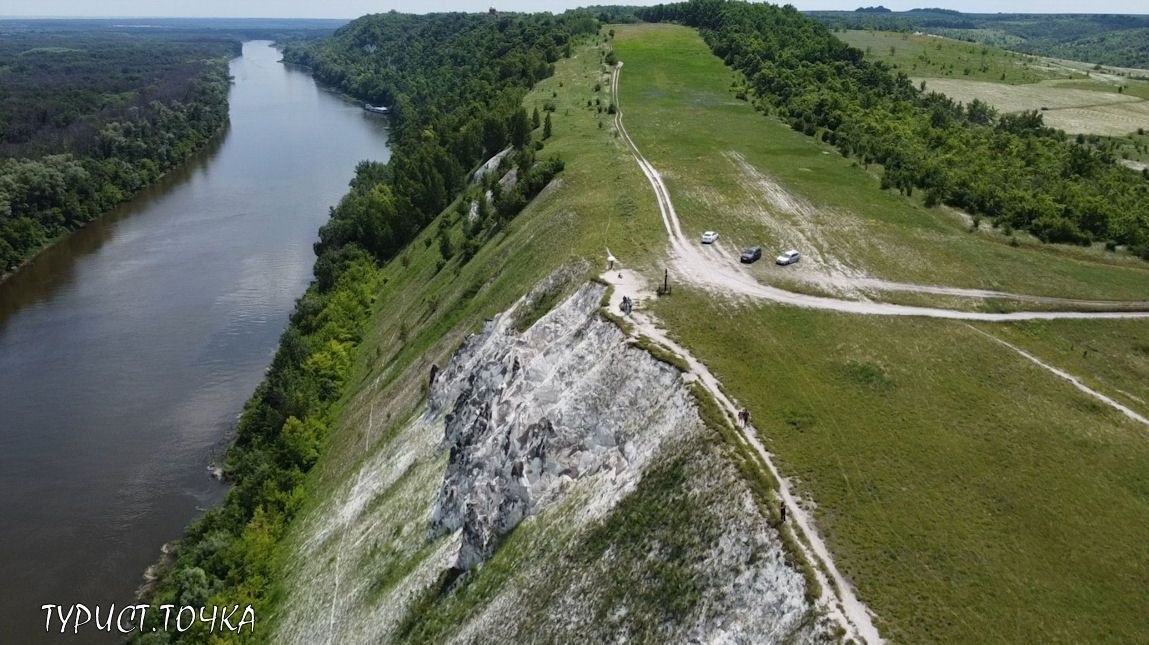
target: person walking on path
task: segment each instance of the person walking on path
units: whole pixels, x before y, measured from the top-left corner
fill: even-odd
[[[780,519],[782,523],[786,523],[787,511],[787,507],[784,501],[780,506]]]

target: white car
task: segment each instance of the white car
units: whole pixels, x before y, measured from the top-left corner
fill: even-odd
[[[702,234],[701,241],[704,244],[711,244],[717,241],[719,237],[718,233],[711,231],[707,231]]]
[[[800,255],[798,251],[794,250],[788,250],[777,256],[775,260],[777,265],[788,265],[796,263],[800,260]]]

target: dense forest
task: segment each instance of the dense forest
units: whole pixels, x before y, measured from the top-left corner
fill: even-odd
[[[15,32],[0,39],[0,274],[11,270],[54,238],[85,224],[127,198],[187,158],[227,125],[228,58],[239,53],[238,41],[202,37],[191,40],[140,38],[114,33],[55,33]]]
[[[803,16],[794,8],[716,0],[695,0],[685,3],[652,7],[638,13],[648,21],[676,21],[698,28],[716,55],[741,72],[760,109],[773,112],[795,129],[834,145],[844,155],[866,165],[880,164],[883,188],[894,188],[908,195],[921,190],[927,205],[946,204],[989,219],[1004,230],[1025,229],[1044,241],[1084,244],[1102,240],[1110,249],[1122,245],[1149,260],[1149,178],[1117,165],[1109,154],[1074,143],[1063,132],[1044,127],[1040,112],[999,115],[989,106],[976,100],[964,106],[940,94],[919,92],[902,72],[896,74],[884,64],[863,61],[863,53],[836,39],[827,26]]]
[[[969,14],[940,9],[915,9],[903,12],[893,12],[880,7],[872,7],[851,12],[839,11],[811,11],[807,15],[835,28],[895,31],[920,31],[1040,55],[1115,66],[1149,68],[1149,16],[1139,15],[1077,14]]]
[[[553,63],[568,52],[571,37],[596,30],[596,20],[587,12],[576,12],[557,17],[495,16],[471,14],[404,15],[395,13],[365,17],[337,31],[332,39],[285,48],[285,60],[309,67],[317,79],[369,103],[390,106],[392,118],[392,158],[385,167],[361,166],[349,196],[335,209],[316,249],[323,267],[328,262],[328,254],[352,242],[382,260],[389,259],[450,202],[463,185],[466,172],[511,143],[521,149],[532,127],[521,104],[525,92],[537,81],[553,73]]]
[[[558,16],[433,14],[419,16],[390,13],[359,18],[326,40],[286,46],[285,60],[310,67],[316,78],[366,102],[391,106],[391,160],[385,164],[362,162],[357,168],[350,191],[332,211],[316,245],[315,281],[299,301],[266,378],[246,406],[225,464],[225,476],[233,485],[223,504],[191,525],[149,593],[150,602],[204,605],[264,604],[272,590],[275,547],[304,500],[303,480],[318,458],[370,311],[382,263],[395,257],[457,194],[495,187],[488,179],[475,186],[467,178],[482,160],[509,148],[503,164],[514,167],[518,183],[488,200],[479,195],[477,221],[497,223],[511,217],[563,167],[560,159],[538,158],[551,118],[525,112],[521,101],[532,84],[553,73],[553,63],[569,52],[572,39],[597,32],[598,24],[588,12],[573,12]],[[141,643],[207,640],[198,627],[189,632],[137,634]],[[457,255],[449,239],[439,239],[444,259]],[[467,226],[469,236],[481,234],[476,226]],[[467,260],[466,246],[458,256]]]

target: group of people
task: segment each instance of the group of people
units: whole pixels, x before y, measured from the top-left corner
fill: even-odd
[[[627,296],[623,296],[622,302],[620,306],[624,314],[629,315],[632,311],[633,305],[633,301]]]
[[[737,415],[739,427],[746,427],[749,423],[750,417],[750,413],[746,408],[742,408],[738,411]]]

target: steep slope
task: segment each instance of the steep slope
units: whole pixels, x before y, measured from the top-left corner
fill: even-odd
[[[766,522],[747,483],[723,454],[718,434],[704,425],[679,371],[627,343],[625,334],[596,314],[605,288],[588,284],[521,334],[513,329],[523,309],[551,287],[546,282],[512,309],[489,320],[481,332],[468,338],[434,379],[425,408],[348,473],[340,493],[308,513],[281,625],[273,639],[278,642],[341,642],[558,640],[704,640],[720,636],[730,642],[810,642],[828,638],[829,625],[817,621],[802,574],[790,563],[776,530]]]

